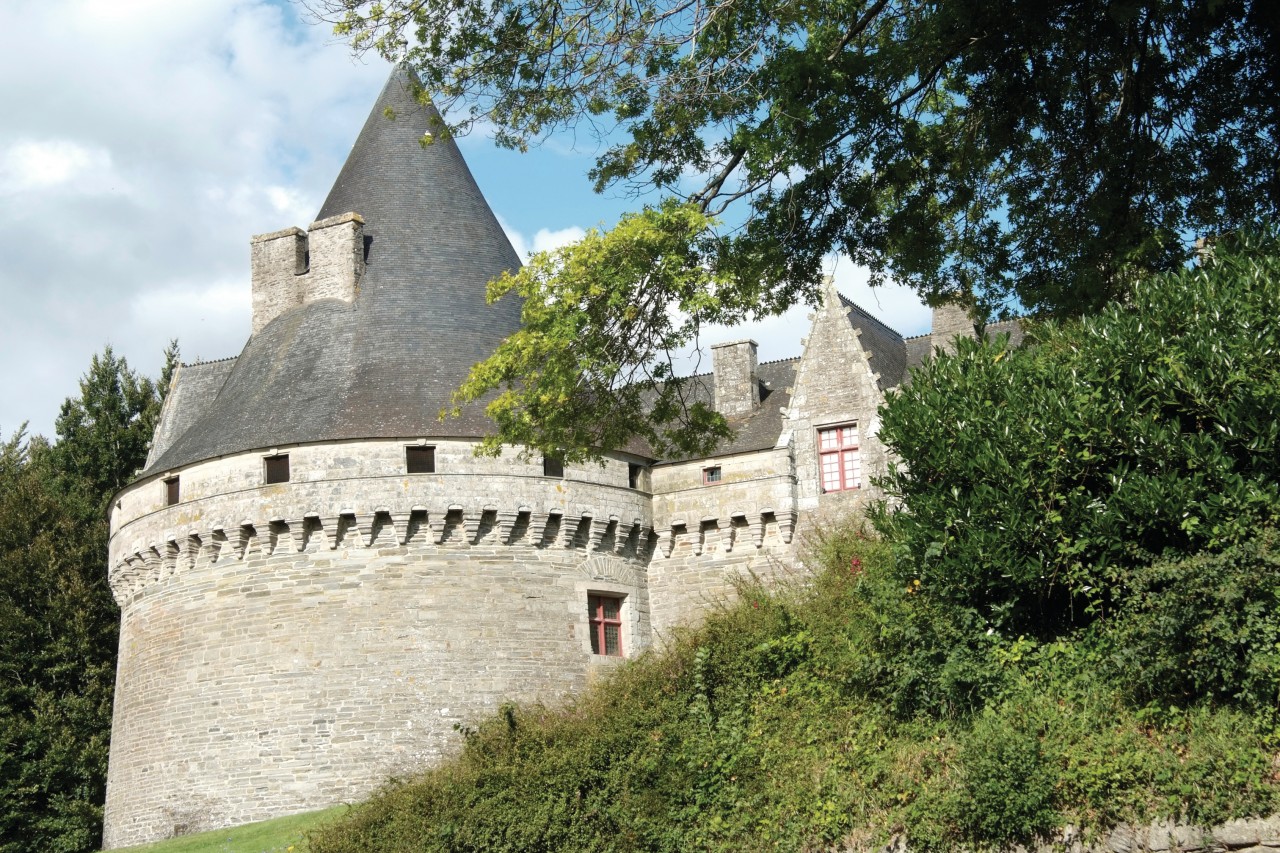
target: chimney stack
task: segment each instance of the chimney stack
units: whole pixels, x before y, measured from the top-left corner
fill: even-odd
[[[740,340],[712,345],[715,398],[715,409],[724,416],[731,417],[748,414],[760,407],[759,381],[757,371],[757,343],[753,340]]]
[[[976,326],[968,308],[958,303],[947,303],[932,308],[931,346],[953,356],[956,351],[955,339],[960,336],[977,339]]]
[[[309,233],[295,227],[252,237],[251,242],[252,311],[252,334],[257,333],[279,315],[296,306],[323,299],[354,301],[365,269],[364,252],[363,219],[357,213],[347,213],[312,223]]]

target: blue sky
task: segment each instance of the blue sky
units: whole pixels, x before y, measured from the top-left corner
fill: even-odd
[[[138,370],[155,375],[168,338],[178,337],[185,360],[222,358],[238,354],[249,334],[249,237],[293,225],[306,227],[323,200],[389,70],[377,57],[355,58],[324,26],[307,24],[300,6],[266,0],[55,0],[38,4],[0,3],[0,270],[0,437],[29,421],[30,431],[51,435],[61,400],[73,395],[92,355],[109,344]],[[586,176],[596,145],[586,138],[556,137],[526,154],[497,149],[488,139],[473,134],[459,143],[481,188],[519,251],[553,248],[615,218],[637,202],[618,193],[595,195]],[[890,287],[871,293],[852,263],[830,259],[840,290],[906,335],[926,331],[929,314],[908,290]],[[803,306],[756,327],[706,330],[700,344],[748,336],[760,341],[762,361],[799,355],[808,309]]]

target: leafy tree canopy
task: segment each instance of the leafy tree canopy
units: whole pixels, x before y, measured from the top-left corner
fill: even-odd
[[[979,623],[999,633],[1047,638],[1123,607],[1126,596],[1153,585],[1134,574],[1158,558],[1178,558],[1236,547],[1280,519],[1280,322],[1280,247],[1273,236],[1241,235],[1219,245],[1203,267],[1139,281],[1128,300],[1081,320],[1032,328],[1037,343],[1011,352],[1006,341],[962,341],[954,357],[941,356],[913,371],[911,382],[891,395],[882,413],[881,437],[905,464],[892,468],[883,484],[902,509],[877,521],[902,549],[903,582],[925,597],[971,609]]]
[[[621,184],[677,200],[709,219],[685,242],[715,285],[702,291],[734,317],[760,316],[813,296],[824,257],[837,250],[871,269],[875,282],[890,276],[914,286],[929,302],[960,299],[984,314],[1017,301],[1030,310],[1072,314],[1093,311],[1122,292],[1135,271],[1171,271],[1186,262],[1194,236],[1227,232],[1276,214],[1280,204],[1276,131],[1280,107],[1280,29],[1274,4],[1258,0],[1185,3],[1174,0],[960,0],[941,4],[896,0],[556,0],[314,0],[308,5],[360,49],[410,64],[458,133],[485,122],[501,144],[520,149],[561,128],[592,129],[607,143],[591,174],[598,187]],[[621,265],[602,273],[612,301],[631,299],[650,331],[618,348],[596,334],[551,343],[581,365],[580,374],[559,376],[555,397],[588,392],[595,376],[661,360],[663,346],[684,341],[695,328],[674,315],[646,312],[647,286],[621,282]],[[570,298],[550,309],[602,332],[602,317]],[[537,423],[534,399],[515,389],[505,422]],[[516,433],[553,451],[560,434],[553,426]],[[516,364],[500,355],[483,376],[506,376]],[[552,292],[561,282],[545,268],[534,275]],[[655,203],[637,214],[660,221],[668,207]]]

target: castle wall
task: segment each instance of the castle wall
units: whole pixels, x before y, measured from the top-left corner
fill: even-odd
[[[261,453],[240,454],[182,470],[180,504],[165,507],[162,477],[140,482],[123,493],[113,514],[111,581],[123,611],[104,841],[114,847],[316,808],[361,797],[391,775],[420,770],[461,745],[455,726],[473,724],[504,701],[553,700],[582,688],[593,672],[616,661],[591,654],[586,598],[592,591],[623,595],[623,649],[630,654],[648,645],[648,495],[626,488],[627,466],[622,460],[568,469],[566,479],[541,477],[541,463],[472,458],[468,442],[436,442],[438,474],[405,475],[402,440],[289,447],[292,480],[263,486]]]
[[[795,477],[789,447],[783,446],[758,452],[654,466],[653,524],[657,537],[648,572],[649,593],[653,612],[653,631],[658,638],[680,624],[690,624],[709,609],[735,597],[734,579],[753,574],[768,577],[791,566],[794,559],[791,543],[795,525],[794,496]],[[704,472],[711,467],[719,467],[721,480],[706,485]]]

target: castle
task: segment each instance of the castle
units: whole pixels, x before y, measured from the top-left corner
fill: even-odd
[[[913,365],[973,326],[959,309],[936,310],[933,334],[906,340],[827,286],[800,358],[759,364],[751,340],[714,346],[714,373],[690,379],[690,388],[727,417],[737,433],[713,458],[668,460],[615,451],[600,464],[564,465],[553,459],[477,458],[471,451],[490,426],[478,408],[441,422],[437,417],[468,370],[519,325],[516,301],[485,305],[485,282],[520,263],[452,141],[419,146],[432,113],[411,97],[404,72],[396,71],[383,90],[314,223],[252,238],[252,336],[236,358],[182,366],[176,373],[145,468],[112,505],[109,580],[122,614],[105,823],[108,848],[313,809],[359,798],[390,776],[424,767],[457,747],[456,726],[472,723],[507,700],[552,700],[573,692],[730,591],[734,576],[794,563],[797,531],[822,513],[845,513],[872,496],[869,480],[886,469],[886,450],[877,438],[877,408]]]

